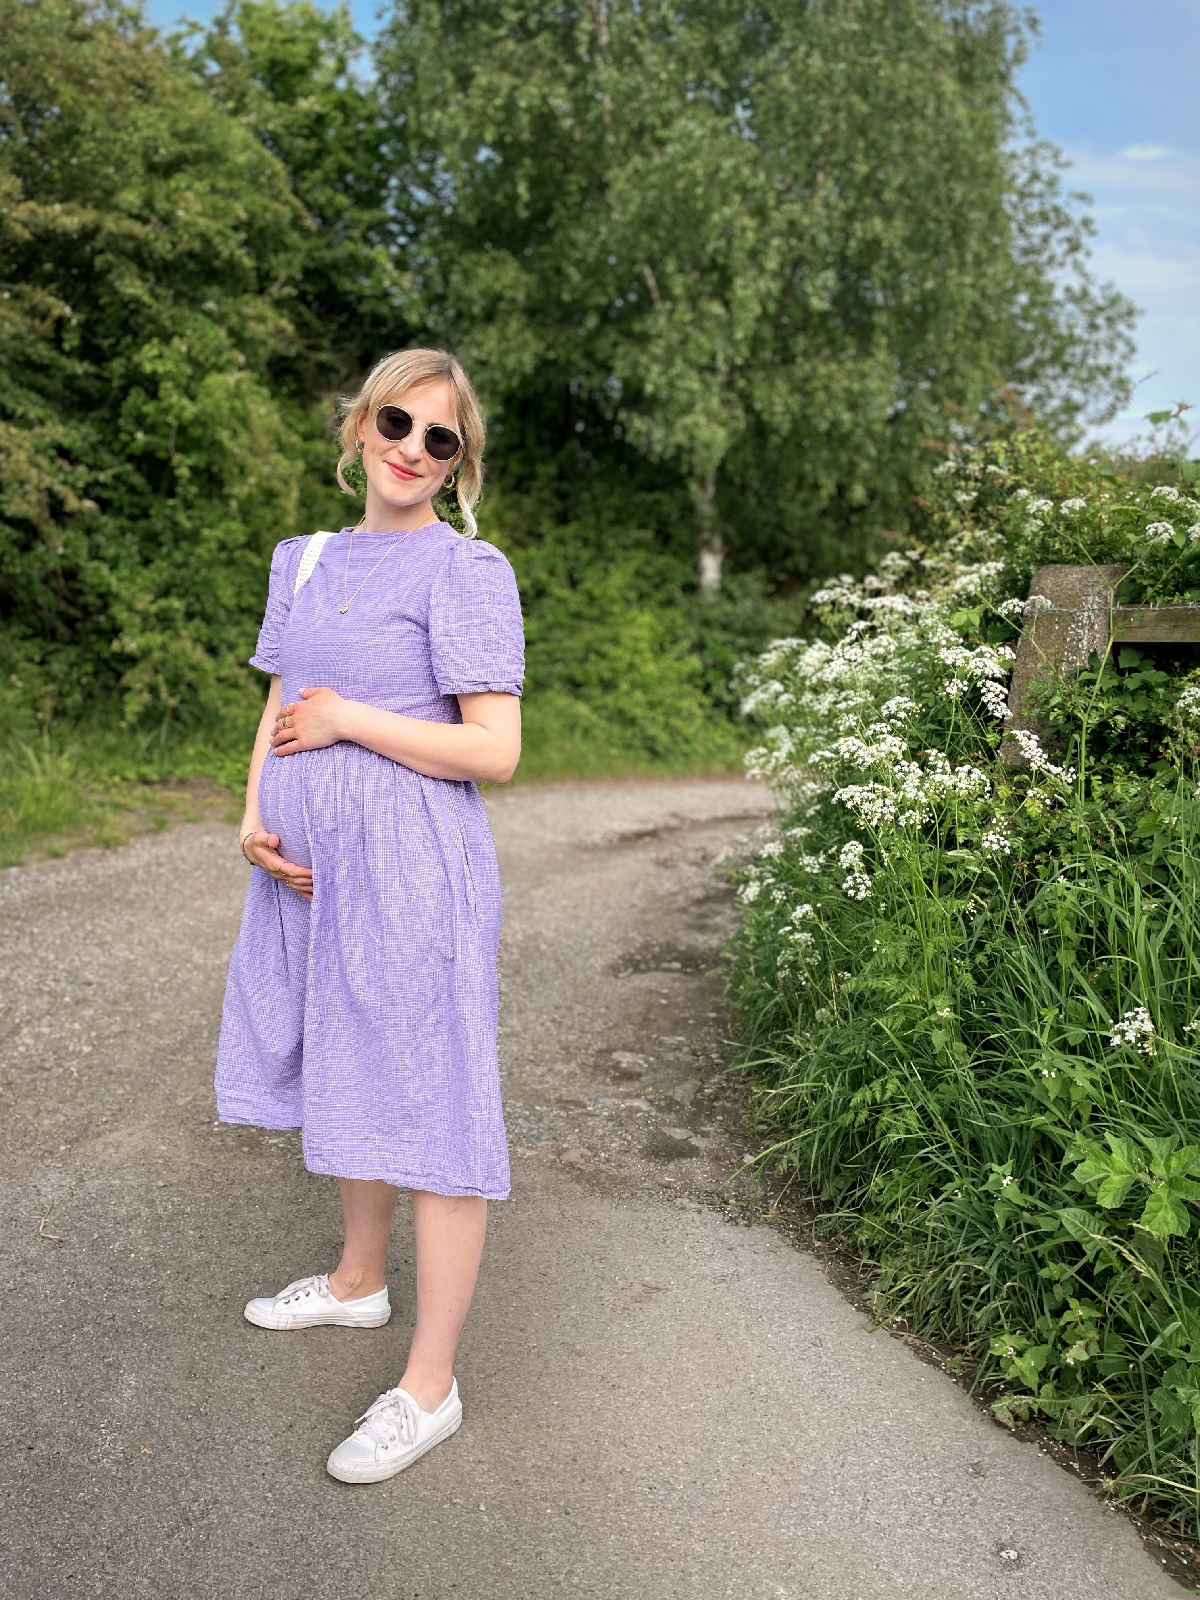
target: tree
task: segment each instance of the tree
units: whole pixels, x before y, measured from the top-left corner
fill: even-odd
[[[74,0],[0,0],[0,520],[0,654],[6,674],[43,712],[96,713],[119,699],[127,719],[168,716],[195,722],[246,693],[244,658],[253,639],[270,549],[293,528],[310,443],[304,416],[270,383],[299,344],[288,301],[289,273],[310,228],[282,164],[179,63],[173,63],[130,7]]]
[[[1068,431],[1089,408],[1104,410],[1122,398],[1129,306],[1087,275],[1083,237],[1043,151],[1014,152],[1014,77],[1024,33],[1011,7],[912,0],[758,0],[610,0],[403,0],[377,51],[381,91],[420,237],[417,269],[435,330],[470,359],[505,436],[521,435],[523,413],[557,419],[557,447],[573,432],[595,452],[639,450],[687,485],[698,531],[701,587],[716,590],[725,557],[801,576],[885,526],[902,525],[908,497],[924,464],[921,442],[956,413],[978,413],[1006,384]]]
[[[342,384],[373,364],[383,350],[404,344],[423,319],[420,308],[413,312],[413,288],[406,261],[411,238],[402,174],[395,170],[370,73],[364,69],[365,45],[344,5],[326,13],[306,0],[231,0],[207,31],[187,30],[174,44],[219,105],[244,124],[282,164],[310,225],[300,238],[288,272],[289,312],[300,346],[289,351],[276,379],[307,399]]]

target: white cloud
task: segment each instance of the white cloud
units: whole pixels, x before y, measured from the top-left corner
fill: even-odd
[[[1118,151],[1117,155],[1122,159],[1145,162],[1161,160],[1170,154],[1169,148],[1161,145],[1147,144],[1133,144]]]

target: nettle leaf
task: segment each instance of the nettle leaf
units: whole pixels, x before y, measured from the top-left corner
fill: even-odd
[[[1031,1347],[1010,1360],[1010,1376],[1018,1379],[1030,1389],[1036,1392],[1039,1386],[1041,1373],[1048,1363],[1054,1349],[1049,1345],[1040,1345]]]
[[[1190,1408],[1182,1404],[1170,1390],[1164,1386],[1153,1391],[1150,1396],[1151,1402],[1162,1418],[1167,1428],[1178,1434],[1187,1434],[1190,1430],[1191,1421]]]
[[[1174,1179],[1181,1178],[1186,1174],[1200,1173],[1200,1148],[1190,1145],[1166,1154],[1162,1161],[1152,1160],[1152,1170],[1165,1179]],[[1159,1144],[1168,1141],[1154,1141]]]
[[[1175,1193],[1172,1185],[1164,1183],[1153,1190],[1140,1219],[1140,1225],[1161,1237],[1187,1235],[1190,1227],[1190,1219],[1181,1197]]]
[[[1096,1197],[1098,1203],[1108,1209],[1114,1209],[1123,1203],[1140,1170],[1136,1148],[1130,1139],[1109,1134],[1107,1138],[1111,1149],[1106,1152],[1093,1143],[1084,1143],[1085,1159],[1075,1168],[1074,1177],[1080,1184],[1099,1183]]]
[[[1105,1239],[1105,1223],[1096,1214],[1081,1207],[1069,1207],[1056,1211],[1053,1215],[1062,1228],[1077,1242],[1092,1247]]]
[[[1097,1203],[1107,1209],[1116,1209],[1123,1203],[1134,1181],[1134,1175],[1115,1174],[1108,1177],[1100,1184],[1096,1195]]]

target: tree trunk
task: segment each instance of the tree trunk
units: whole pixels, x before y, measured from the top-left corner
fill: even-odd
[[[720,592],[725,545],[716,521],[715,510],[715,475],[709,472],[695,481],[693,490],[695,507],[700,529],[699,574],[700,593],[711,600]]]

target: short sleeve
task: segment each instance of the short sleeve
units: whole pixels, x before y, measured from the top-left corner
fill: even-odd
[[[290,613],[300,548],[307,541],[293,538],[278,544],[272,556],[267,604],[254,655],[249,658],[249,664],[264,672],[274,675],[280,674],[279,653],[282,634]]]
[[[464,539],[457,545],[433,582],[430,599],[429,634],[433,674],[443,695],[498,692],[521,695],[524,673],[524,632],[517,585],[511,565],[498,549],[484,542]]]

